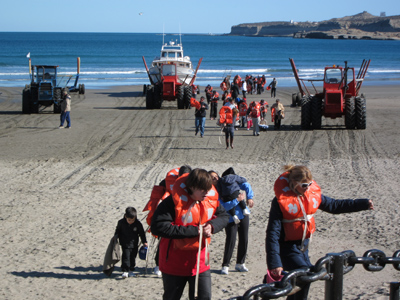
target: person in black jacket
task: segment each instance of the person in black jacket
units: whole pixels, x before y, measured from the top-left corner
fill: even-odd
[[[206,110],[208,110],[208,106],[206,102],[205,103],[205,98],[202,96],[200,99],[200,109],[196,109],[195,112],[195,127],[196,125],[195,135],[197,135],[200,130],[200,136],[203,137],[204,135],[205,124],[206,118]]]
[[[117,227],[115,233],[118,237],[122,250],[122,260],[121,268],[123,273],[121,277],[125,278],[134,276],[133,272],[135,269],[136,261],[136,257],[138,252],[138,248],[139,236],[144,246],[147,247],[147,242],[145,232],[141,223],[137,218],[137,213],[136,209],[132,207],[127,207],[125,213],[124,218],[118,221]]]
[[[369,199],[353,199],[337,200],[323,195],[320,188],[312,178],[311,171],[305,166],[298,166],[288,165],[284,167],[285,172],[279,176],[274,185],[275,197],[272,201],[269,215],[269,219],[267,229],[266,243],[267,263],[269,273],[272,278],[279,279],[283,270],[288,271],[300,268],[312,268],[308,253],[308,246],[313,232],[315,232],[315,223],[313,215],[318,209],[334,214],[348,213],[371,209],[373,209],[373,202]],[[302,300],[307,299],[310,284],[305,284],[300,291],[295,294],[288,297],[287,300]]]

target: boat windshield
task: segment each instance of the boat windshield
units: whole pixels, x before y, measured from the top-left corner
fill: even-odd
[[[168,65],[163,65],[162,68],[162,72],[164,76],[175,76],[176,74],[176,72],[175,65],[171,65],[167,64]]]
[[[342,77],[342,73],[340,69],[328,69],[326,70],[325,81],[327,83],[338,83],[340,82]]]

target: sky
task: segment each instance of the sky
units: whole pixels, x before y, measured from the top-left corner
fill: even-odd
[[[250,1],[228,0],[205,0],[201,1],[193,0],[180,1],[174,0],[145,0],[141,1],[125,0],[70,0],[66,1],[56,0],[2,0],[3,4],[0,13],[0,32],[107,32],[130,33],[213,33],[218,34],[230,32],[232,26],[245,23],[280,21],[320,21],[353,15],[366,11],[378,17],[381,12],[385,12],[387,16],[400,15],[400,0],[395,0],[337,0],[333,1],[309,0],[280,0],[276,1],[266,0]]]

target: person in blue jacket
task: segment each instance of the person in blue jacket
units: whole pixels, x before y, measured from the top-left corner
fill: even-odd
[[[312,178],[311,171],[305,166],[298,166],[288,165],[284,167],[284,173],[279,176],[274,185],[275,196],[271,204],[267,229],[266,234],[266,244],[267,262],[268,270],[272,278],[278,279],[281,275],[283,270],[288,271],[300,268],[312,268],[308,253],[308,246],[312,235],[315,231],[315,222],[313,216],[318,209],[334,214],[349,213],[365,210],[373,209],[373,202],[369,199],[352,199],[338,200],[322,195],[321,190],[317,183]],[[294,300],[307,299],[310,284],[305,284],[300,291],[293,295],[287,297],[287,300]]]
[[[223,260],[222,265],[221,274],[228,275],[229,271],[229,267],[236,241],[236,233],[239,237],[235,270],[242,272],[248,272],[248,269],[245,265],[248,243],[249,217],[250,212],[247,208],[243,209],[240,203],[247,200],[247,204],[249,208],[253,207],[254,203],[253,199],[254,195],[250,184],[245,180],[243,181],[239,181],[238,185],[243,192],[244,190],[246,195],[243,193],[238,194],[237,198],[227,201],[222,200],[220,195],[219,198],[220,204],[224,207],[226,211],[230,211],[230,216],[228,225],[225,228],[226,235]],[[209,171],[213,179],[214,186],[218,187],[220,179],[219,175],[214,171]],[[235,175],[238,177],[234,172],[233,168],[229,168],[222,174],[222,178],[228,175]],[[235,222],[234,216],[239,220]],[[218,192],[220,193],[222,187],[220,187]],[[234,210],[234,215],[232,215],[232,210]]]

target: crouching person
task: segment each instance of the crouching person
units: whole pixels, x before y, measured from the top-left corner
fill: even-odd
[[[204,169],[194,169],[189,174],[185,174],[178,178],[174,184],[171,195],[158,205],[152,220],[151,229],[153,234],[161,237],[159,248],[159,266],[162,273],[164,290],[163,299],[168,300],[180,299],[186,284],[189,283],[189,299],[211,299],[211,279],[208,248],[212,235],[222,230],[228,224],[229,216],[223,207],[219,205],[217,193],[212,183],[212,176]],[[196,287],[196,277],[198,277],[198,284]]]

